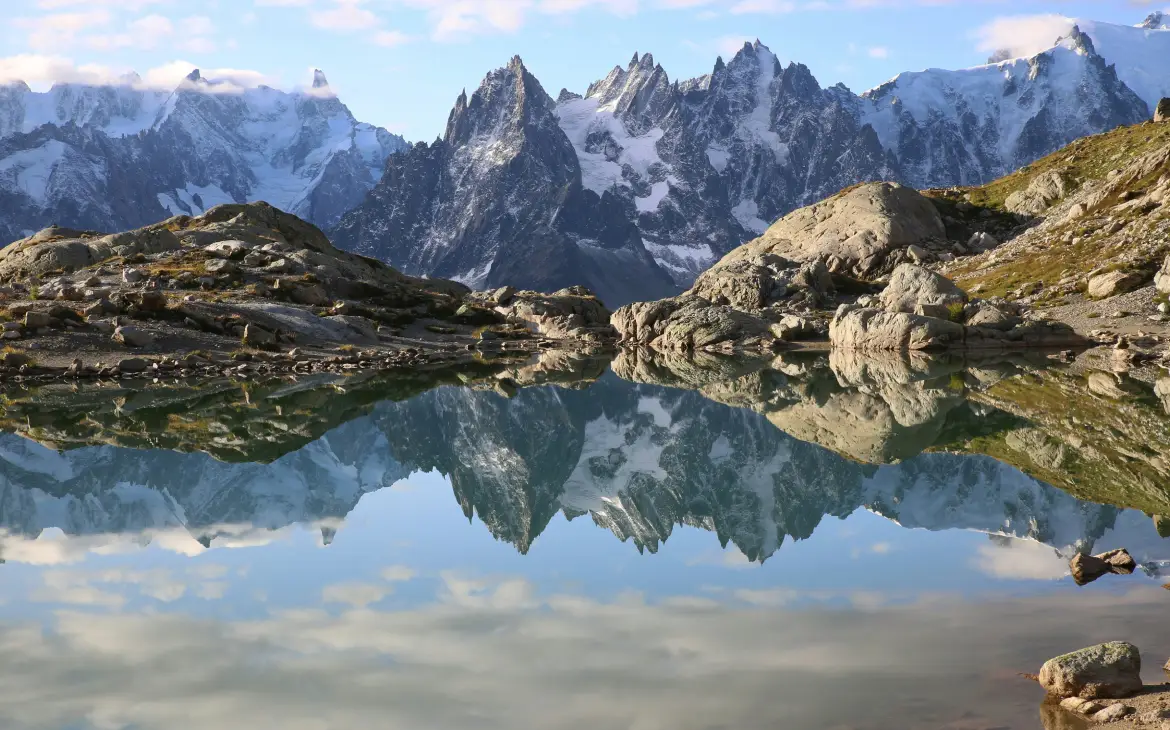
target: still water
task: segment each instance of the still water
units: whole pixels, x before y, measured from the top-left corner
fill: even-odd
[[[1133,470],[1116,506],[1076,498],[1009,463],[954,444],[1014,443],[1048,474],[1085,474],[1072,445],[1054,463],[1052,423],[1038,442],[1036,423],[1023,426],[964,390],[952,371],[937,388],[908,376],[858,384],[825,366],[759,374],[738,386],[670,387],[616,377],[518,388],[445,386],[344,407],[332,421],[298,399],[306,388],[224,390],[245,397],[230,408],[207,394],[149,401],[111,391],[7,400],[10,433],[0,436],[0,653],[0,728],[59,730],[470,728],[624,728],[632,730],[742,728],[1072,728],[1043,701],[1038,685],[1020,677],[1057,653],[1105,640],[1126,639],[1142,648],[1151,682],[1170,651],[1165,622],[1170,543],[1144,500],[1159,499]],[[1125,546],[1143,567],[1078,588],[1067,575],[1070,556]],[[354,386],[330,384],[331,404],[354,398]],[[1134,395],[1147,416],[1159,413],[1156,399]],[[27,412],[69,414],[39,426]],[[295,432],[314,417],[320,432]]]

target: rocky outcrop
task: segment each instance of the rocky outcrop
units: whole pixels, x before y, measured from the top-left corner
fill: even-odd
[[[199,217],[180,216],[143,229],[111,235],[50,228],[0,251],[0,297],[6,300],[8,314],[24,318],[4,328],[3,337],[18,345],[35,340],[44,360],[77,348],[132,347],[166,356],[177,351],[232,352],[244,344],[262,351],[277,351],[297,345],[303,360],[317,349],[344,345],[374,347],[361,360],[416,359],[418,348],[447,358],[529,351],[562,343],[570,347],[596,348],[616,340],[607,309],[587,290],[569,289],[552,294],[501,292],[492,301],[456,282],[406,276],[382,262],[338,250],[317,227],[263,203],[222,205]],[[87,371],[73,366],[74,375]]]
[[[549,294],[530,291],[517,292],[509,287],[471,295],[473,300],[482,302],[504,316],[527,323],[534,331],[548,338],[566,340],[586,340],[603,343],[612,343],[618,336],[610,323],[611,313],[593,293],[583,287],[575,286]]]
[[[1153,119],[1157,123],[1170,122],[1170,98],[1162,98],[1159,102],[1156,108]]]
[[[1077,697],[1090,700],[1122,698],[1130,696],[1142,689],[1140,652],[1136,646],[1125,642],[1111,642],[1083,649],[1051,659],[1042,666],[1039,676],[1040,683],[1049,694],[1061,698]]]
[[[1011,193],[1005,200],[1004,207],[1009,211],[1023,215],[1033,216],[1041,214],[1067,194],[1071,188],[1064,176],[1058,172],[1052,171],[1036,176],[1025,189]]]
[[[772,340],[766,323],[760,318],[726,305],[715,304],[694,295],[686,294],[675,298],[653,302],[634,303],[621,308],[614,313],[611,322],[625,344],[629,346],[645,345],[662,350],[687,351],[762,345]]]
[[[796,211],[777,221],[759,238],[736,250],[725,261],[741,256],[750,258],[771,254],[802,262],[821,261],[832,271],[869,279],[890,272],[899,262],[908,260],[907,247],[950,249],[942,219],[935,205],[915,190],[893,183],[870,183],[848,189],[824,201]]]
[[[1018,317],[1018,308],[1006,302],[979,301],[969,302],[965,293],[941,275],[911,264],[904,264],[895,271],[888,286],[876,303],[869,297],[840,307],[829,327],[829,339],[835,349],[862,351],[915,351],[959,349],[1012,349],[1028,347],[1053,347],[1082,345],[1085,341],[1066,325],[1042,320],[1026,321]]]

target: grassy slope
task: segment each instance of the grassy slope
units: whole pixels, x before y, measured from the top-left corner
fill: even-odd
[[[968,290],[980,285],[983,296],[1006,295],[1022,286],[1039,282],[1047,289],[1070,277],[1084,276],[1090,272],[1109,268],[1136,270],[1152,276],[1167,251],[1167,246],[1134,246],[1131,236],[1141,226],[1129,226],[1147,213],[1132,209],[1113,218],[1127,225],[1126,231],[1110,233],[1101,220],[1090,216],[1055,227],[1045,238],[1001,265],[986,266],[983,257],[962,262],[950,269],[950,275]],[[1170,146],[1170,124],[1155,124],[1151,122],[1123,128],[1082,139],[1010,175],[983,186],[951,191],[932,191],[928,193],[942,200],[960,196],[987,217],[1006,215],[1005,200],[1015,192],[1024,190],[1039,176],[1055,171],[1069,183],[1073,195],[1087,183],[1101,184],[1109,180],[1114,170],[1120,170],[1146,155]],[[1124,195],[1136,196],[1146,191],[1170,170],[1159,168],[1125,183]],[[1105,201],[1112,205],[1123,201],[1121,197]]]

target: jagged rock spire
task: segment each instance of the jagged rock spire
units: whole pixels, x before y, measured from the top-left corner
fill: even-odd
[[[1138,27],[1152,30],[1165,29],[1170,28],[1170,19],[1164,11],[1155,11],[1148,16]]]
[[[312,88],[316,89],[329,88],[329,83],[324,72],[319,69],[314,69],[313,76]]]

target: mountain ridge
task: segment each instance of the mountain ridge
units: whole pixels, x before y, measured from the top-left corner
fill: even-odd
[[[42,93],[19,81],[0,86],[0,224],[0,237],[12,241],[54,223],[76,228],[111,231],[140,227],[178,214],[199,215],[219,203],[265,201],[323,226],[331,225],[345,211],[357,204],[379,179],[386,157],[406,144],[402,138],[358,121],[330,89],[325,75],[317,70],[311,88],[286,92],[266,86],[242,87],[230,79],[210,78],[195,69],[170,92],[147,87],[134,75],[109,85],[58,84]],[[133,181],[120,173],[127,169],[135,171]]]
[[[608,228],[635,228],[641,244],[627,243],[627,250],[643,249],[679,291],[726,253],[759,234],[782,215],[860,182],[890,180],[921,188],[987,182],[1082,137],[1145,119],[1150,105],[1121,79],[1115,64],[1097,52],[1093,35],[1118,26],[1095,24],[1085,33],[1076,24],[1049,49],[1032,57],[956,71],[932,70],[903,74],[868,92],[855,94],[842,85],[823,88],[806,66],[796,63],[785,65],[761,42],[746,43],[728,63],[718,58],[710,75],[674,82],[651,54],[635,54],[625,67],[617,66],[580,94],[563,89],[554,105],[559,131],[544,127],[548,143],[563,148],[565,137],[571,142],[584,189],[601,197]],[[401,178],[388,179],[338,226],[339,244],[388,261],[418,275],[456,276],[473,285],[491,287],[511,282],[482,274],[518,265],[495,229],[487,246],[474,230],[458,243],[461,271],[427,267],[417,260],[415,241],[394,227],[396,200],[411,199],[412,186]],[[558,216],[573,215],[577,199],[565,197],[563,179],[541,175],[523,164],[517,166],[527,201],[555,208]],[[462,212],[473,218],[481,215],[477,200],[492,200],[492,192],[483,187],[462,193]],[[615,290],[603,272],[577,270],[575,283],[599,290]],[[415,235],[424,238],[452,225],[451,219],[415,217]],[[616,287],[625,296],[603,296],[612,306],[651,296],[648,292]],[[522,285],[547,288],[566,285],[562,275],[545,284],[530,270]],[[1170,32],[1126,27],[1159,47]],[[542,244],[515,241],[516,256],[537,256]],[[472,140],[455,141],[475,156]],[[450,205],[440,192],[434,204]]]

